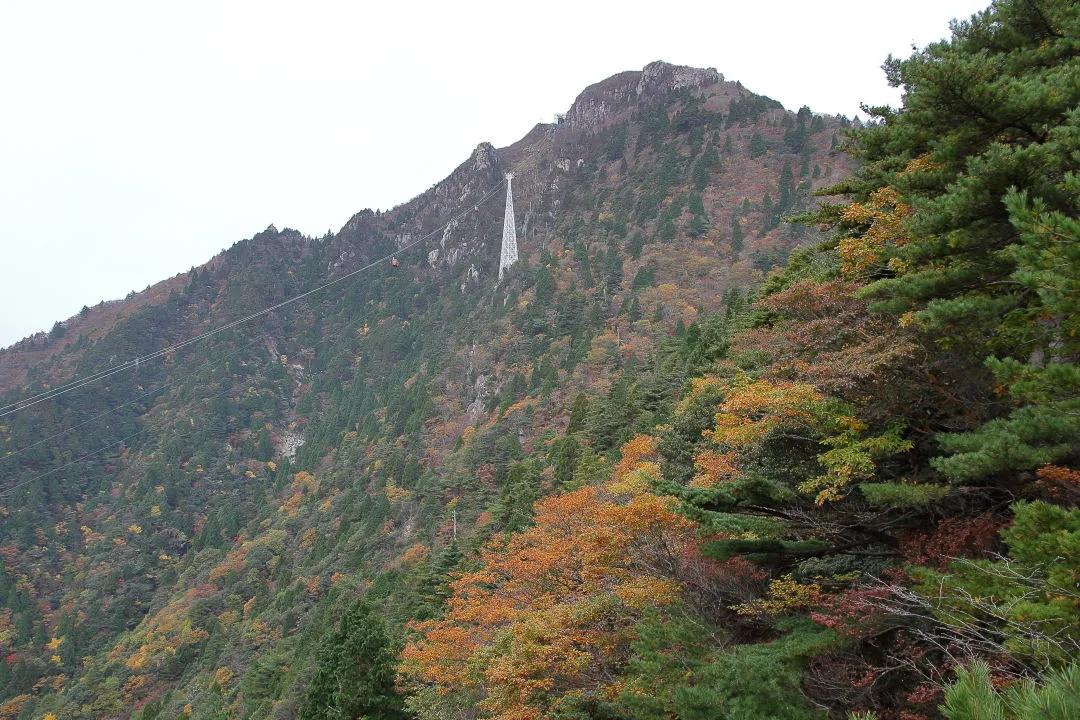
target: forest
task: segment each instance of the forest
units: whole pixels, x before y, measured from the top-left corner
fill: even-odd
[[[339,233],[316,239],[271,227],[157,290],[80,316],[0,354],[1,370],[38,355],[0,399],[0,720],[223,718],[530,720],[1070,720],[1080,713],[1080,5],[1056,0],[999,0],[939,41],[883,65],[888,81],[905,92],[902,108],[868,107],[869,123],[794,111],[718,76],[640,96],[595,126],[539,127],[509,149],[482,147],[444,182],[389,213],[359,212]],[[114,375],[61,395],[55,389],[303,294],[392,252],[400,261]],[[506,283],[493,286],[501,227],[500,178],[513,167],[522,256]],[[579,103],[638,80],[625,73],[586,89]],[[458,197],[475,212],[456,215]]]

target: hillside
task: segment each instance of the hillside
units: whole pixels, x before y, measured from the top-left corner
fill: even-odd
[[[538,126],[508,149],[482,144],[446,179],[389,213],[357,212],[339,232],[317,239],[270,227],[187,274],[0,353],[7,394],[0,401],[0,603],[0,718],[717,718],[978,718],[996,702],[1018,718],[1050,697],[1070,717],[1078,653],[1076,345],[1076,121],[1079,17],[1065,6],[1013,1],[953,28],[953,38],[886,67],[906,92],[904,110],[877,109],[870,127],[781,107],[712,71],[654,63],[585,88],[560,123]],[[512,172],[521,260],[497,283],[505,172]]]
[[[415,617],[415,556],[442,557],[454,543],[472,547],[507,523],[491,518],[515,461],[544,449],[565,430],[573,398],[615,387],[638,398],[636,412],[611,421],[594,452],[608,453],[673,402],[686,372],[662,368],[671,340],[716,312],[817,231],[780,225],[780,216],[810,206],[810,191],[847,175],[853,162],[835,149],[844,120],[790,112],[713,72],[655,63],[586,88],[559,124],[538,126],[508,149],[482,144],[447,179],[389,213],[359,212],[336,234],[316,239],[271,227],[179,278],[103,308],[93,308],[0,354],[8,404],[157,351],[303,293],[397,251],[400,268],[382,264],[267,315],[2,418],[4,512],[2,588],[9,614],[1,681],[8,697],[58,692],[72,716],[120,716],[171,689],[173,698],[214,685],[210,672],[225,667],[240,683],[262,671],[258,659],[283,653],[296,658],[295,667],[268,688],[235,693],[233,711],[259,717],[297,698],[313,649],[341,598],[373,583],[386,589],[395,618]],[[521,261],[503,286],[495,284],[502,216],[503,173],[513,169]],[[207,699],[194,712],[206,713],[220,701]],[[429,240],[408,246],[458,216]]]

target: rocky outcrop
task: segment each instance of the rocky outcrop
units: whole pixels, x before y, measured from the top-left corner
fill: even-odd
[[[646,65],[643,70],[623,72],[585,89],[575,100],[566,117],[566,127],[572,130],[590,130],[603,126],[615,115],[637,103],[655,98],[661,98],[674,90],[686,87],[702,88],[724,82],[724,76],[712,68],[704,69],[673,65],[659,60]]]
[[[724,76],[714,68],[708,68],[704,69],[673,65],[660,61],[656,61],[645,66],[640,75],[640,79],[637,85],[636,93],[639,98],[643,96],[663,96],[673,90],[688,87],[694,87],[699,88],[724,82]]]
[[[577,97],[567,113],[565,127],[571,130],[589,130],[602,126],[610,115],[633,104],[637,98],[637,88],[641,74],[639,71],[624,72],[588,87]]]

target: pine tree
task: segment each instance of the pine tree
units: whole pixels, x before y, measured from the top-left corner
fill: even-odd
[[[731,252],[733,261],[737,260],[743,248],[744,235],[741,224],[738,217],[733,217],[731,229]]]
[[[512,465],[508,471],[497,513],[497,517],[506,532],[517,532],[529,526],[532,520],[534,504],[539,496],[539,477],[532,462],[519,462]]]
[[[905,60],[889,59],[885,69],[892,85],[904,87],[905,103],[901,113],[883,107],[874,111],[881,122],[857,133],[857,153],[865,164],[863,171],[841,188],[863,203],[885,186],[914,209],[900,240],[887,247],[867,295],[878,300],[872,309],[900,315],[901,324],[917,326],[941,346],[991,368],[1007,397],[994,418],[973,432],[941,438],[951,456],[937,461],[937,469],[956,480],[969,480],[1034,467],[1075,453],[1080,435],[1080,341],[1075,300],[1080,284],[1077,249],[1080,184],[1076,176],[1080,115],[1080,58],[1074,47],[1080,28],[1080,10],[1075,4],[1037,0],[1003,0],[954,28],[952,39],[933,44]]]
[[[1012,685],[1003,693],[997,690],[991,680],[990,669],[985,663],[976,662],[971,667],[958,669],[956,681],[947,687],[942,711],[947,720],[1069,720],[1080,716],[1080,665],[1073,664],[1049,675],[1043,684],[1037,685],[1029,679]]]
[[[584,427],[589,411],[590,401],[588,395],[583,392],[576,395],[570,409],[568,423],[566,430],[567,435],[575,433],[579,431]]]
[[[687,231],[690,237],[699,237],[707,232],[709,225],[709,219],[705,209],[702,197],[697,192],[690,195],[688,203],[688,207],[693,215],[688,225]]]
[[[755,131],[752,136],[750,141],[748,150],[750,157],[755,158],[766,154],[767,150],[764,138],[761,133]]]
[[[693,181],[696,189],[699,193],[709,184],[713,172],[720,166],[721,162],[720,157],[715,148],[709,143],[693,167]]]
[[[343,617],[338,628],[324,642],[315,673],[308,687],[299,716],[301,720],[352,720],[356,718],[395,720],[403,717],[401,699],[394,690],[396,652],[385,624],[366,600],[359,600]]]
[[[777,207],[777,213],[783,213],[790,209],[794,202],[795,185],[793,172],[789,164],[785,164],[781,171],[780,179],[778,183],[779,195],[779,203]]]

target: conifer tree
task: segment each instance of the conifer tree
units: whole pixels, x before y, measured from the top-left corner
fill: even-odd
[[[319,656],[317,669],[309,685],[299,716],[301,720],[351,720],[355,718],[394,720],[403,717],[401,699],[394,691],[394,668],[396,652],[385,624],[368,602],[360,599],[343,617],[337,630],[329,635]]]
[[[984,663],[978,662],[967,668],[960,668],[957,673],[957,680],[946,689],[943,713],[948,720],[1066,720],[1080,716],[1080,666],[1073,664],[1061,671],[1050,674],[1044,684],[1038,685],[1029,679],[1012,685],[1003,693],[996,690],[990,676],[990,668]]]
[[[951,39],[932,44],[905,60],[890,58],[885,67],[891,83],[905,90],[904,110],[874,109],[881,122],[857,133],[858,153],[867,166],[856,178],[837,187],[862,202],[886,186],[914,209],[900,239],[886,247],[866,294],[878,300],[872,309],[898,314],[902,324],[920,328],[940,346],[989,366],[1007,397],[997,417],[970,432],[941,438],[952,456],[938,460],[937,468],[952,479],[968,480],[1037,466],[1075,453],[1080,435],[1080,372],[1076,312],[1079,185],[1076,175],[1080,146],[1080,84],[1080,58],[1075,49],[1080,30],[1080,9],[1076,4],[1035,0],[1002,0],[968,21],[957,23]]]

